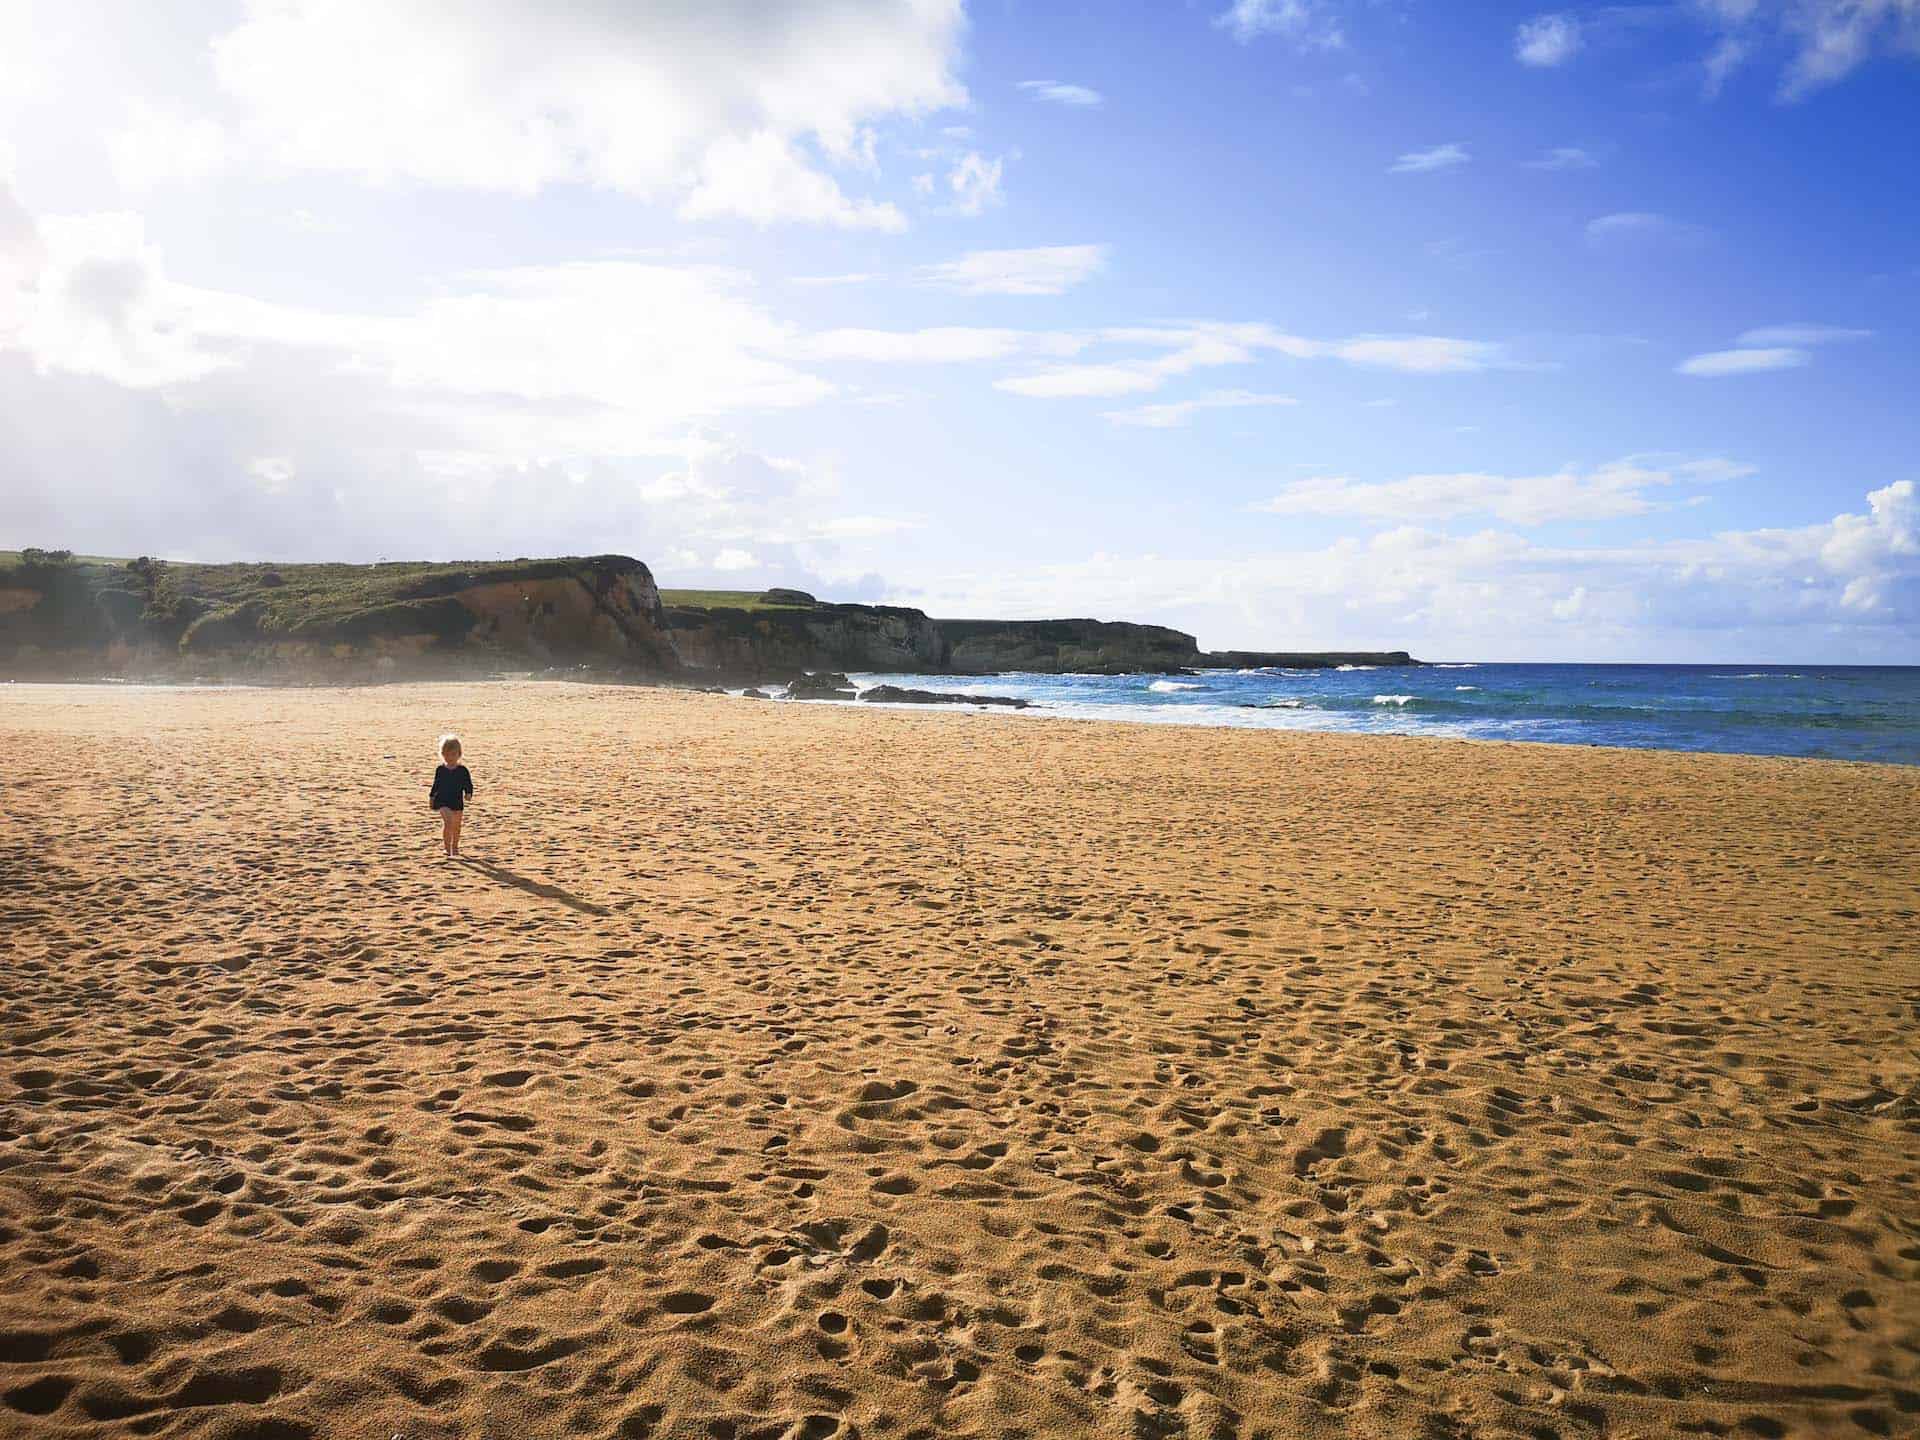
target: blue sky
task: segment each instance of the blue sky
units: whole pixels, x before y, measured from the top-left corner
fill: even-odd
[[[463,558],[619,550],[645,558],[665,585],[803,585],[831,598],[896,600],[942,614],[1089,614],[1175,623],[1213,646],[1403,646],[1436,658],[1920,661],[1920,190],[1910,177],[1920,118],[1920,0],[1729,0],[1567,7],[1275,0],[1180,4],[824,3],[98,4],[0,3],[0,542],[194,558]]]

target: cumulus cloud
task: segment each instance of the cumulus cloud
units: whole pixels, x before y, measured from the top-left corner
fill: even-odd
[[[1805,349],[1784,346],[1737,349],[1703,353],[1688,357],[1676,367],[1677,373],[1698,377],[1716,377],[1767,372],[1798,368],[1807,365],[1811,358]]]
[[[1279,36],[1302,50],[1334,51],[1344,48],[1346,41],[1343,29],[1321,0],[1236,0],[1233,5],[1214,19],[1215,26],[1228,30],[1241,45],[1265,36]]]
[[[947,178],[954,212],[966,216],[977,216],[987,209],[1003,203],[1004,197],[1001,188],[1004,162],[1000,159],[988,160],[976,152],[968,152],[954,165]]]
[[[1563,65],[1577,53],[1583,43],[1579,22],[1575,17],[1564,14],[1546,14],[1523,22],[1517,27],[1514,44],[1515,56],[1524,65],[1539,68],[1550,68]]]
[[[1186,426],[1197,411],[1222,408],[1289,406],[1298,403],[1293,396],[1238,390],[1213,391],[1190,400],[1141,406],[1130,409],[1105,412],[1102,417],[1115,424],[1146,428],[1180,428]]]
[[[756,304],[748,276],[722,267],[611,260],[513,267],[467,275],[404,312],[374,314],[296,306],[183,284],[173,278],[137,215],[27,216],[0,250],[14,275],[0,347],[20,352],[40,372],[76,375],[188,397],[221,375],[299,369],[313,377],[316,406],[328,397],[332,377],[351,377],[367,410],[448,431],[438,447],[522,462],[565,456],[646,454],[677,443],[688,425],[729,413],[809,404],[833,393],[832,385],[793,364],[793,334]]]
[[[679,206],[680,218],[692,220],[737,217],[761,226],[793,221],[896,232],[906,229],[906,217],[893,203],[849,199],[834,180],[809,164],[788,140],[769,130],[750,135],[721,137],[708,147],[698,180]]]
[[[398,8],[372,0],[257,0],[210,43],[215,93],[199,108],[137,108],[113,147],[123,173],[156,182],[229,167],[264,174],[318,170],[378,183],[402,182],[526,194],[550,185],[579,183],[676,204],[690,219],[722,215],[897,230],[904,219],[888,202],[849,197],[829,168],[872,169],[873,124],[963,104],[967,94],[956,76],[964,19],[961,0],[833,0],[668,0],[660,4],[547,6],[530,0],[422,0]],[[175,73],[146,77],[162,96],[177,88]]]
[[[1252,508],[1274,514],[1336,516],[1383,524],[1435,521],[1484,514],[1513,525],[1535,526],[1555,521],[1611,519],[1647,513],[1668,503],[1657,497],[1676,485],[1712,483],[1750,473],[1752,468],[1717,459],[1658,464],[1636,456],[1584,470],[1571,465],[1553,473],[1529,476],[1507,476],[1477,472],[1418,474],[1387,482],[1362,482],[1343,477],[1314,477],[1295,482]]]
[[[153,388],[199,380],[232,363],[217,337],[195,325],[195,296],[167,282],[159,250],[148,241],[141,217],[125,212],[33,219],[2,189],[0,203],[10,210],[0,281],[11,280],[0,314],[0,344],[25,351],[40,371],[95,376],[132,388]]]
[[[969,252],[958,259],[926,266],[919,273],[923,283],[968,294],[1057,295],[1087,279],[1103,267],[1109,250],[1105,245],[1087,244]]]
[[[1101,106],[1104,98],[1099,91],[1081,85],[1050,80],[1028,80],[1018,82],[1018,88],[1036,98],[1064,106],[1085,108]]]
[[[1469,163],[1472,157],[1462,143],[1450,142],[1425,150],[1408,152],[1401,155],[1388,167],[1390,173],[1427,173],[1454,168]]]

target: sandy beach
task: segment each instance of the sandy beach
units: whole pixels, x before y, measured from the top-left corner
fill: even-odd
[[[315,691],[0,686],[0,1434],[219,1437],[671,1437],[675,1440],[1099,1437],[1858,1436],[1920,1433],[1920,769],[1664,753],[1118,725],[763,703],[645,689],[506,683]],[[477,787],[462,866],[443,863],[425,795],[442,730],[460,731]]]

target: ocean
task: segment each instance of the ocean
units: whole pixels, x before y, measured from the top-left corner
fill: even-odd
[[[1577,665],[1452,662],[1413,667],[1341,667],[1336,670],[1208,670],[1191,676],[1006,674],[972,677],[861,674],[852,678],[862,686],[884,682],[925,689],[1016,696],[1034,702],[1033,714],[1183,724],[1410,735],[1809,757],[1920,765],[1920,667],[1701,665]]]

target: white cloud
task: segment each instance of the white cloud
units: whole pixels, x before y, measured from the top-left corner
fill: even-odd
[[[1192,400],[1142,406],[1127,410],[1104,412],[1103,418],[1117,424],[1147,428],[1178,428],[1186,426],[1196,412],[1206,409],[1281,406],[1290,406],[1298,403],[1293,396],[1240,390],[1212,391]]]
[[[1323,351],[1356,365],[1422,374],[1471,373],[1500,368],[1513,368],[1500,344],[1437,336],[1364,336],[1332,344]]]
[[[1703,0],[1693,9],[1718,35],[1703,64],[1703,87],[1709,99],[1719,94],[1732,74],[1755,57],[1784,48],[1791,54],[1777,81],[1776,97],[1793,102],[1841,80],[1878,55],[1920,56],[1920,0]]]
[[[806,222],[891,232],[904,231],[908,222],[893,203],[849,199],[832,178],[809,165],[790,141],[769,129],[746,136],[723,136],[708,146],[698,181],[679,206],[679,217],[690,220],[737,217],[761,226],[784,222]]]
[[[1746,331],[1738,337],[1736,343],[1741,346],[1808,346],[1865,339],[1874,333],[1870,330],[1818,324],[1799,323],[1761,327]]]
[[[284,493],[297,475],[297,468],[289,457],[282,456],[259,456],[248,462],[246,469],[266,492],[274,494]]]
[[[813,522],[809,527],[811,534],[836,539],[874,539],[925,528],[925,521],[917,518],[874,515],[852,515]]]
[[[747,277],[720,267],[601,261],[512,268],[466,275],[409,311],[378,315],[283,305],[172,280],[137,215],[26,217],[9,238],[0,237],[0,268],[15,272],[6,318],[0,318],[0,350],[23,351],[39,372],[89,376],[133,389],[162,389],[185,398],[224,375],[243,386],[251,374],[301,371],[322,397],[337,376],[350,378],[381,427],[398,417],[445,432],[438,448],[525,462],[561,456],[653,453],[677,444],[687,425],[729,412],[809,404],[833,393],[832,385],[792,365],[793,336],[751,301]]]
[[[1522,162],[1526,167],[1551,171],[1562,171],[1593,168],[1599,163],[1585,148],[1567,146],[1552,148],[1538,158]]]
[[[1028,80],[1018,82],[1018,88],[1039,99],[1070,107],[1096,107],[1102,104],[1104,97],[1097,91],[1083,85],[1047,80]]]
[[[16,208],[8,260],[0,260],[0,279],[13,279],[0,314],[0,346],[24,350],[40,371],[94,376],[133,388],[161,387],[197,381],[233,363],[218,338],[197,327],[192,294],[167,282],[160,253],[148,240],[141,217],[125,212],[34,219]]]
[[[1429,173],[1457,167],[1469,163],[1472,157],[1462,143],[1450,142],[1422,151],[1407,152],[1399,156],[1389,167],[1389,173]]]
[[[891,331],[848,328],[821,332],[795,342],[795,352],[808,358],[893,364],[906,363],[964,363],[1008,358],[1025,354],[1072,354],[1083,343],[1073,336],[1056,333],[977,327],[934,327],[915,331]]]
[[[1702,89],[1707,99],[1717,98],[1724,88],[1726,83],[1745,61],[1750,47],[1737,37],[1727,37],[1717,44],[1702,63],[1703,72]]]
[[[1174,327],[1116,327],[1099,333],[1097,344],[1155,348],[1162,353],[1146,358],[1107,360],[1049,368],[996,381],[997,388],[1035,398],[1110,397],[1155,391],[1169,378],[1203,368],[1248,363],[1267,351],[1296,359],[1333,358],[1357,366],[1421,374],[1467,373],[1514,366],[1501,345],[1440,336],[1360,336],[1338,341],[1320,341],[1283,332],[1263,323],[1206,322]]]
[[[1573,466],[1541,476],[1505,476],[1478,472],[1417,474],[1395,481],[1367,483],[1343,477],[1315,477],[1291,483],[1272,498],[1252,507],[1269,513],[1333,516],[1386,524],[1438,521],[1485,513],[1512,525],[1531,526],[1566,520],[1600,520],[1643,514],[1663,506],[1656,493],[1678,484],[1712,483],[1750,473],[1752,468],[1720,459],[1662,464],[1631,456],[1586,471]]]
[[[1699,377],[1714,377],[1775,371],[1802,367],[1808,364],[1811,358],[1806,350],[1792,347],[1769,347],[1765,348],[1736,349],[1698,354],[1685,359],[1677,368],[1677,373]]]
[[[995,382],[996,388],[1034,398],[1106,398],[1158,389],[1169,372],[1147,363],[1064,366],[1024,375],[1004,378]]]
[[[1001,189],[1003,162],[997,158],[989,161],[976,152],[968,152],[955,165],[948,175],[948,184],[953,196],[953,208],[957,214],[976,217],[987,208],[1001,204],[1004,198]]]
[[[1523,64],[1531,67],[1548,68],[1560,66],[1572,58],[1582,46],[1583,40],[1579,23],[1574,16],[1563,14],[1546,14],[1524,22],[1517,27],[1514,44],[1516,58]]]
[[[720,550],[711,562],[711,568],[723,572],[737,572],[758,568],[759,563],[752,552],[736,547],[728,547]]]
[[[925,283],[970,294],[1057,295],[1089,278],[1103,267],[1109,249],[1105,245],[1089,244],[969,252],[958,259],[926,266],[919,272]]]
[[[1738,348],[1693,355],[1676,366],[1677,373],[1701,377],[1714,377],[1801,368],[1812,361],[1807,347],[1863,339],[1873,334],[1868,330],[1807,323],[1795,323],[1754,328],[1742,333],[1735,342]]]
[[[1595,244],[1664,244],[1691,247],[1704,243],[1709,234],[1703,227],[1653,212],[1618,212],[1594,218],[1586,226],[1587,239]]]
[[[132,189],[204,181],[229,167],[235,161],[234,142],[225,128],[206,116],[189,114],[136,97],[128,102],[126,123],[120,131],[108,138],[109,160],[119,182]]]
[[[381,184],[395,181],[526,194],[554,184],[583,184],[681,205],[685,214],[897,228],[902,219],[886,202],[848,197],[820,164],[871,169],[874,123],[966,103],[957,74],[964,19],[961,0],[835,0],[710,0],[639,5],[552,6],[521,0],[420,0],[398,8],[377,0],[286,0],[253,4],[209,49],[219,102],[207,115],[138,113],[115,144],[116,160],[149,182],[219,163],[263,174],[320,170]],[[161,95],[178,87],[169,72],[151,80]]]
[[[1169,378],[1203,368],[1250,362],[1260,350],[1277,350],[1297,354],[1310,352],[1311,344],[1262,325],[1212,322],[1182,327],[1120,327],[1101,332],[1100,342],[1132,347],[1147,346],[1162,352],[1149,358],[1058,366],[997,381],[996,388],[1035,398],[1110,397],[1156,390]]]
[[[1276,35],[1288,40],[1300,49],[1330,51],[1345,48],[1345,34],[1338,22],[1326,14],[1327,7],[1319,0],[1236,0],[1230,8],[1216,17],[1215,25],[1230,31],[1239,43],[1246,44],[1264,35]]]

